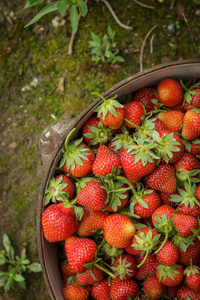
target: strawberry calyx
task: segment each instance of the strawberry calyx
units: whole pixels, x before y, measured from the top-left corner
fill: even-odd
[[[172,266],[162,265],[158,265],[157,268],[156,272],[160,273],[159,274],[159,280],[161,281],[165,280],[169,277],[170,279],[175,280],[174,278],[174,274],[180,274],[180,273],[177,269],[183,268],[181,267],[183,266],[176,264]]]
[[[105,273],[112,278],[115,278],[115,275],[109,270],[103,266],[102,265],[103,262],[105,264],[102,260],[101,258],[96,258],[95,260],[91,262],[84,265],[88,270],[89,268],[91,273],[92,272],[91,270],[92,266],[95,266],[101,270]],[[95,275],[91,274],[94,279],[93,275],[94,276]],[[106,266],[108,266],[107,263]]]
[[[169,235],[174,233],[174,231],[173,224],[170,216],[169,220],[164,212],[161,217],[155,214],[154,216],[156,221],[157,222],[153,222],[154,225],[160,232],[165,234],[165,235],[164,239],[162,243],[159,247],[155,252],[156,255],[163,247],[168,239]]]
[[[111,98],[107,99],[101,95],[101,94],[97,92],[93,92],[92,94],[99,97],[103,100],[100,105],[95,108],[94,111],[97,112],[97,117],[101,117],[99,116],[102,115],[102,119],[105,120],[105,118],[108,112],[109,112],[114,116],[116,117],[117,115],[115,107],[116,108],[123,108],[123,105],[119,103],[116,99],[117,95],[112,96]]]
[[[136,238],[137,243],[132,244],[131,246],[138,250],[142,251],[141,254],[141,256],[145,256],[144,257],[142,261],[139,265],[137,265],[138,268],[141,267],[147,258],[148,254],[154,250],[159,242],[160,234],[157,234],[153,237],[152,229],[150,227],[149,229],[146,235],[145,235],[143,231],[138,230],[138,235],[134,235],[135,240]]]
[[[188,278],[190,275],[200,274],[200,267],[199,267],[195,265],[193,265],[192,260],[191,258],[190,261],[190,266],[186,267],[184,271],[184,276],[185,274]]]
[[[122,146],[125,150],[126,149],[131,145],[135,142],[134,141],[133,137],[130,136],[128,131],[126,129],[124,125],[123,124],[121,128],[122,130],[122,134],[119,134],[115,135],[115,137],[111,140],[112,144],[112,148],[113,146],[115,150],[116,151],[122,148]]]
[[[126,257],[122,259],[122,257],[120,256],[118,265],[116,267],[112,266],[111,267],[112,271],[113,270],[116,277],[119,276],[119,277],[122,281],[126,275],[131,276],[133,271],[134,270],[128,268],[131,266],[131,263],[127,263],[127,257]]]
[[[189,105],[191,103],[192,99],[192,95],[198,95],[195,89],[195,88],[199,88],[200,87],[200,83],[198,82],[192,85],[188,88],[187,87],[186,85],[187,85],[188,83],[185,85],[182,81],[181,79],[180,81],[181,85],[183,88],[185,92],[184,94],[183,105],[183,107],[186,101]]]
[[[49,183],[48,187],[45,191],[44,205],[48,205],[51,200],[54,203],[56,203],[56,201],[62,201],[68,197],[70,195],[62,190],[67,187],[67,183],[61,183],[63,179],[61,175],[59,178],[55,179],[55,177],[52,178]]]
[[[154,123],[156,119],[157,118],[151,118],[150,120],[151,114],[149,117],[145,118],[145,119],[140,127],[136,128],[135,135],[136,137],[147,138],[145,137],[150,137],[152,134],[152,132],[155,128],[155,123]]]
[[[134,188],[131,190],[133,191],[133,195],[130,200],[131,201],[130,206],[130,210],[133,214],[134,212],[134,207],[136,203],[138,203],[143,207],[147,209],[149,208],[148,204],[143,200],[143,196],[147,194],[149,194],[153,192],[153,190],[149,189],[145,189],[143,185],[139,182],[137,182],[136,185],[136,189]]]
[[[87,138],[92,140],[89,142],[89,146],[103,145],[108,143],[107,142],[111,140],[114,133],[114,131],[110,128],[109,127],[104,125],[100,120],[97,127],[88,125],[88,129],[89,128],[91,132],[86,133],[82,134]]]
[[[154,130],[152,134],[152,137],[154,141],[155,145],[155,153],[167,163],[172,159],[173,155],[172,151],[173,152],[177,152],[180,151],[180,148],[176,146],[180,145],[180,143],[176,141],[176,140],[174,137],[174,133],[165,134],[163,137],[160,137],[159,132],[158,132]]]
[[[101,246],[100,249],[99,253],[98,254],[99,256],[103,256],[105,260],[110,260],[111,262],[112,265],[114,261],[116,257],[117,257],[122,254],[123,254],[124,250],[114,247],[111,246],[111,245],[104,241]]]
[[[186,170],[182,168],[178,170],[176,170],[176,176],[179,181],[180,185],[184,183],[186,181],[190,182],[189,183],[190,186],[191,184],[191,182],[198,182],[196,183],[200,182],[200,178],[196,176],[199,175],[200,171],[199,169],[195,169],[190,171],[186,171]]]

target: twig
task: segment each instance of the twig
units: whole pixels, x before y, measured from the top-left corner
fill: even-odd
[[[170,7],[170,10],[172,10],[174,6],[175,0],[172,0]]]
[[[119,26],[123,28],[128,30],[132,30],[133,28],[134,27],[128,26],[126,25],[121,22],[116,15],[111,6],[107,0],[101,0],[107,7],[110,11],[113,17]]]
[[[192,40],[193,45],[195,52],[197,49],[197,47],[195,43],[193,35],[191,31],[191,29],[187,20],[184,13],[183,12],[184,21],[185,21],[187,26]]]
[[[68,53],[70,55],[72,55],[73,51],[73,45],[75,36],[76,35],[72,32],[69,44]],[[79,12],[78,19],[78,23],[79,23],[81,16],[81,15]],[[86,5],[88,1],[89,0],[85,0]]]
[[[150,52],[152,55],[153,51],[153,41],[155,36],[153,34],[150,40]]]
[[[155,7],[147,5],[140,2],[136,0],[132,0],[137,4],[138,4],[143,7],[151,9],[155,9],[153,8]]]
[[[140,72],[144,71],[143,70],[143,55],[144,47],[146,43],[146,41],[152,32],[157,26],[155,24],[149,31],[145,37],[141,47],[140,56]]]

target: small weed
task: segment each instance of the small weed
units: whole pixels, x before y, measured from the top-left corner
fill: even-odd
[[[33,262],[35,263],[30,263],[29,259],[27,257],[25,253],[21,254],[21,257],[15,256],[15,252],[14,249],[11,244],[9,237],[5,234],[4,233],[3,239],[3,243],[5,250],[0,250],[0,266],[8,264],[8,272],[6,272],[0,271],[0,287],[4,287],[5,292],[7,292],[11,289],[14,288],[14,283],[17,282],[21,288],[26,289],[26,286],[25,279],[22,274],[24,272],[39,272],[41,271],[41,267],[39,263]]]
[[[120,56],[116,55],[119,53],[119,49],[116,48],[116,44],[114,40],[115,35],[115,31],[113,30],[112,29],[110,25],[108,25],[107,32],[102,38],[102,39],[97,35],[92,32],[91,33],[92,40],[89,41],[89,47],[92,48],[91,52],[92,56],[91,60],[95,62],[99,62],[99,61],[112,63],[119,62],[124,62],[124,59]]]

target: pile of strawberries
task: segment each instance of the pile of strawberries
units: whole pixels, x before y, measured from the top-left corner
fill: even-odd
[[[107,100],[101,95],[96,93],[102,100],[90,118],[83,124],[81,138],[70,141],[73,130],[68,136],[62,149],[62,158],[58,167],[45,192],[45,208],[42,218],[43,233],[47,241],[58,244],[61,250],[61,270],[63,281],[63,297],[67,300],[84,300],[88,299],[105,300],[161,299],[196,300],[200,299],[200,163],[200,111],[200,81],[194,80],[187,82],[166,78],[155,87],[144,87],[120,100],[115,96]]]

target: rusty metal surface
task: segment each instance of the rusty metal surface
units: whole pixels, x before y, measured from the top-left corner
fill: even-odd
[[[42,160],[45,168],[45,172],[38,199],[37,216],[37,239],[39,256],[45,282],[52,300],[64,300],[61,289],[62,287],[62,279],[60,271],[60,267],[58,261],[56,244],[48,243],[44,238],[41,226],[41,218],[44,210],[43,201],[45,189],[51,177],[54,173],[55,167],[59,159],[59,153],[63,143],[68,133],[74,128],[76,129],[71,139],[72,139],[78,136],[84,123],[93,113],[93,108],[98,104],[101,99],[97,98],[83,113],[76,118],[69,120],[65,120],[53,123],[45,128],[40,137],[39,144],[39,148]],[[196,77],[200,78],[200,59],[196,59],[194,60],[178,61],[160,65],[136,74],[120,82],[103,94],[105,97],[115,94],[119,97],[122,95],[127,94],[145,86],[156,85],[163,79],[167,77],[187,79]]]

